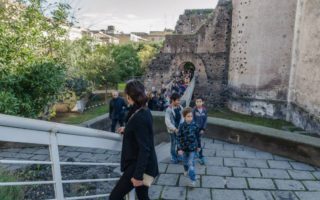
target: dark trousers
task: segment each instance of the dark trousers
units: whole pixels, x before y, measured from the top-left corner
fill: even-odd
[[[198,152],[198,156],[201,160],[204,156],[203,155],[203,147],[201,141],[201,137],[203,136],[199,133],[197,133],[196,137],[197,135],[197,141],[200,145],[200,151]]]
[[[131,181],[131,179],[133,175],[135,169],[135,165],[130,165],[124,172],[120,179],[116,185],[113,189],[109,197],[109,200],[123,200],[126,194],[127,195],[134,187]],[[135,187],[136,194],[139,200],[149,200],[148,194],[148,190],[149,188],[145,186]]]
[[[111,132],[115,132],[115,129],[118,122],[119,122],[120,126],[123,126],[124,122],[123,123],[123,119],[112,119],[111,130]]]

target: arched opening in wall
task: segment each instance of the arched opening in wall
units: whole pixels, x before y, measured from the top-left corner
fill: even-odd
[[[186,62],[183,66],[182,71],[183,69],[183,73],[185,76],[189,76],[189,77],[191,81],[194,75],[195,71],[196,68],[194,64],[190,62]]]
[[[176,69],[173,77],[176,82],[180,82],[186,84],[188,84],[192,79],[195,76],[196,72],[196,66],[192,63],[194,62],[186,61],[188,62],[184,62],[180,63]]]

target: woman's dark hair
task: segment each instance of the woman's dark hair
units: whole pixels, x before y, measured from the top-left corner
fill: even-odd
[[[145,92],[145,88],[143,84],[140,81],[136,80],[129,80],[126,85],[125,90],[124,90],[127,95],[131,98],[138,107],[142,107],[147,105],[146,104],[148,100],[148,98]]]
[[[171,101],[176,101],[176,100],[181,98],[181,96],[177,93],[173,93],[170,98]]]

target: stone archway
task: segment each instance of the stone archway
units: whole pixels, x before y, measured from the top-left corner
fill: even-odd
[[[182,71],[187,63],[191,63],[194,67],[194,75],[192,75],[196,78],[196,82],[194,95],[197,96],[205,94],[207,89],[208,77],[207,78],[206,68],[203,61],[202,60],[198,55],[191,53],[185,53],[181,54],[176,54],[171,63],[169,75],[170,73],[172,76],[178,72]]]
[[[189,73],[191,77],[189,78],[191,79],[193,78],[196,70],[196,68],[194,64],[190,62],[184,62],[186,63],[182,63],[180,67],[179,65],[179,69],[185,72],[185,73]]]

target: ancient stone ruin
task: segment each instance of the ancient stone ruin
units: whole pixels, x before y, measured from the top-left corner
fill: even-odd
[[[318,0],[296,0],[288,1],[270,0],[266,1],[254,0],[220,0],[215,10],[206,9],[200,10],[186,10],[184,14],[180,16],[175,29],[176,34],[167,36],[161,51],[150,65],[145,80],[145,85],[160,87],[160,85],[169,83],[177,72],[183,70],[186,64],[192,64],[195,69],[196,84],[194,96],[205,96],[207,106],[213,108],[226,106],[232,110],[240,113],[278,119],[285,119],[304,129],[320,134],[320,90],[318,89],[320,81],[320,25],[320,20],[319,16],[320,4]]]

